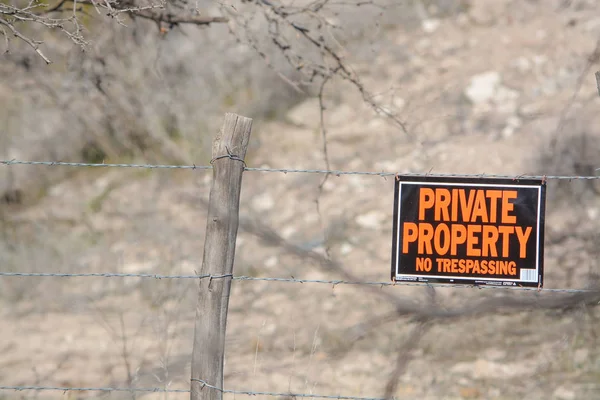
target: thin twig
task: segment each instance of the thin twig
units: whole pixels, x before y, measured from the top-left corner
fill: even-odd
[[[214,23],[226,23],[230,20],[226,17],[210,17],[186,15],[174,15],[170,13],[164,13],[150,12],[146,10],[138,11],[140,10],[129,11],[135,16],[159,22],[163,22],[169,24],[175,24],[208,25]]]
[[[321,84],[318,96],[319,104],[320,126],[322,141],[322,148],[326,169],[330,171],[330,165],[327,142],[327,132],[325,124],[324,111],[325,111],[324,100],[324,89],[326,84],[330,78],[330,76],[326,76],[323,80]],[[329,256],[329,248],[328,244],[329,240],[326,230],[324,228],[323,220],[320,208],[320,200],[323,192],[324,186],[331,174],[325,174],[325,175],[318,187],[318,193],[315,201],[316,205],[316,208],[326,244],[325,249],[326,252]]]
[[[416,326],[414,327],[406,341],[397,352],[395,367],[389,378],[385,388],[384,398],[389,399],[393,399],[398,386],[399,380],[406,370],[406,369],[412,358],[413,353],[421,339],[430,328],[432,324],[424,320],[422,321],[418,321]]]
[[[8,27],[12,31],[13,35],[17,37],[26,43],[33,48],[36,53],[47,63],[45,64],[50,64],[51,60],[46,57],[40,49],[38,43],[37,43],[21,34],[13,25],[13,24],[7,21],[0,17],[0,23]]]

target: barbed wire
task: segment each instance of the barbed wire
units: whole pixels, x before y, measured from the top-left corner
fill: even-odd
[[[337,395],[326,395],[302,393],[284,392],[265,392],[247,391],[223,389],[210,384],[201,379],[192,378],[191,380],[202,384],[201,388],[207,387],[218,391],[225,394],[244,395],[256,396],[260,395],[263,396],[300,398],[316,398],[327,399],[350,400],[390,400],[379,397],[361,397]]]
[[[0,160],[0,164],[9,166],[16,165],[27,165],[50,166],[77,167],[106,168],[131,168],[154,169],[195,169],[204,170],[213,169],[212,165],[205,166],[187,165],[175,165],[153,164],[140,164],[110,163],[91,163],[69,162],[47,161],[32,161],[11,159],[13,160]]]
[[[167,275],[143,273],[49,273],[41,272],[37,273],[19,272],[0,272],[0,276],[15,277],[102,277],[109,278],[113,277],[122,278],[128,277],[162,279],[206,279],[204,278],[219,279],[229,277],[234,277],[230,274],[218,275],[212,275],[208,274],[202,275]]]
[[[0,272],[0,277],[57,277],[61,278],[84,277],[125,278],[125,277],[161,279],[221,279],[229,277],[234,280],[243,281],[258,281],[273,282],[294,283],[305,284],[303,283],[325,284],[334,287],[340,285],[364,285],[386,287],[401,287],[405,286],[421,287],[483,289],[500,289],[543,292],[570,293],[587,293],[597,291],[593,289],[545,288],[514,286],[486,285],[453,284],[443,283],[394,282],[372,281],[349,281],[330,279],[331,280],[311,279],[301,279],[293,277],[288,278],[280,277],[265,277],[235,276],[231,274],[215,275],[206,274],[204,275],[170,275],[139,273],[62,273],[32,272]]]
[[[60,391],[64,392],[73,391],[91,391],[114,392],[154,392],[177,393],[189,393],[190,389],[179,389],[157,388],[131,388],[109,387],[66,387],[44,386],[0,386],[0,390],[6,390],[23,391],[27,390],[46,391]]]
[[[27,390],[46,391],[60,391],[64,392],[75,391],[90,391],[113,392],[151,392],[174,393],[190,393],[189,389],[146,388],[130,388],[108,387],[66,387],[44,386],[0,386],[0,390],[8,390],[23,391]],[[203,388],[207,387],[223,393],[230,394],[256,396],[284,397],[301,398],[314,398],[327,399],[350,400],[388,400],[380,397],[363,397],[336,395],[327,395],[303,393],[283,392],[265,392],[241,390],[236,390],[222,389],[207,383],[203,380],[199,379],[192,379],[192,381],[196,381],[201,383]]]
[[[425,173],[407,172],[399,173],[395,172],[357,171],[332,170],[324,169],[302,169],[280,168],[256,167],[245,167],[244,171],[263,172],[273,172],[286,174],[291,173],[322,174],[338,176],[347,175],[356,175],[386,177],[391,177],[399,175],[420,177],[435,176],[440,177],[495,178],[514,179],[512,180],[525,179],[568,180],[600,180],[600,175],[531,175],[527,174],[517,175],[495,174],[488,174],[484,173],[476,174],[442,173]],[[155,164],[130,164],[90,163],[47,161],[36,161],[14,160],[0,160],[0,164],[8,166],[19,165],[31,165],[52,166],[75,167],[108,168],[132,168],[155,169],[175,169],[208,170],[212,169],[213,165],[177,165]],[[595,170],[600,171],[600,168]]]
[[[122,392],[143,392],[147,393],[151,392],[160,393],[190,393],[189,389],[148,388],[133,388],[111,387],[67,387],[45,386],[0,386],[0,390],[4,390],[25,391],[29,390],[42,391],[59,391],[63,392],[76,391]],[[264,392],[240,390],[236,390],[222,389],[209,384],[200,379],[192,379],[192,381],[200,382],[203,386],[219,391],[225,394],[231,394],[255,396],[262,395],[260,396],[303,398],[335,399],[339,400],[390,400],[379,397],[362,397],[338,395],[327,395],[289,392]],[[597,385],[591,384],[592,389]]]

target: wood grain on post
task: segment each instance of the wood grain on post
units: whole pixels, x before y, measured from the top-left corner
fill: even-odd
[[[204,252],[201,270],[201,275],[208,274],[215,276],[232,274],[234,259],[239,216],[239,205],[242,177],[244,166],[243,160],[246,153],[252,126],[252,119],[228,113],[225,117],[224,125],[214,141],[212,153],[213,159],[213,181],[210,193]],[[223,371],[225,338],[228,306],[232,277],[200,279],[191,370],[191,400],[221,400],[223,395],[221,391],[204,385],[201,381],[221,389],[223,388]]]

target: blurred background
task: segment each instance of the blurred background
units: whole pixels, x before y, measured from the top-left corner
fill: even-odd
[[[53,4],[0,0],[0,79],[0,160],[209,165],[212,141],[227,111],[254,119],[246,163],[254,167],[396,172],[597,176],[600,165],[600,101],[593,72],[600,70],[600,5],[595,1],[439,0],[305,1],[281,0],[142,2],[63,2],[56,11],[29,20],[28,5]],[[225,388],[240,390],[415,399],[600,399],[598,297],[565,298],[559,293],[394,286],[374,290],[360,286],[237,280],[233,282],[227,331]],[[208,195],[212,177],[211,170],[106,169],[0,164],[0,272],[196,274],[201,268]],[[0,386],[122,387],[188,389],[198,282],[191,279],[12,277],[0,277]],[[364,281],[389,281],[394,179],[359,175],[328,176],[297,173],[280,173],[245,172],[234,275],[312,279],[344,279],[336,265]],[[549,180],[546,217],[545,288],[597,290],[600,275],[599,180]],[[59,398],[187,398],[187,393],[0,391],[0,399]],[[405,302],[466,312],[422,325],[416,315],[396,315],[388,293]],[[521,301],[528,304],[469,314],[464,310],[497,298]],[[265,233],[266,229],[295,247],[295,253]],[[203,17],[227,18],[207,25],[193,22]],[[30,44],[40,40],[41,57]],[[187,22],[173,22],[174,15],[188,18]],[[230,399],[249,396],[225,394]]]

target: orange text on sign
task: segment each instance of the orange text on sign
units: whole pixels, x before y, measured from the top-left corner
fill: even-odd
[[[514,202],[518,196],[517,190],[449,188],[434,188],[420,187],[418,197],[418,222],[404,222],[402,226],[402,253],[415,252],[420,255],[454,256],[463,255],[470,257],[507,258],[512,254],[518,254],[521,259],[527,258],[527,245],[534,227],[517,225]]]
[[[436,258],[437,269],[437,273],[469,274],[512,275],[517,275],[516,263],[514,261],[492,260],[484,260],[458,259]],[[417,257],[415,268],[416,272],[431,272],[433,264],[430,258]]]
[[[516,217],[510,213],[514,211],[514,204],[509,201],[517,198],[517,190],[498,190],[476,189],[469,190],[468,196],[466,189],[458,188],[449,189],[443,188],[420,188],[419,197],[419,220],[426,220],[426,210],[433,209],[435,221],[474,223],[472,222],[511,224],[516,224]],[[461,218],[459,222],[459,209]]]
[[[432,224],[423,222],[419,223],[405,222],[403,226],[402,239],[402,253],[407,254],[412,246],[417,246],[417,254],[428,255],[435,254],[443,256],[448,254],[454,256],[459,254],[459,249],[465,248],[463,254],[473,257],[509,257],[510,251],[511,237],[516,236],[519,246],[519,258],[527,258],[527,243],[532,231],[532,227],[510,226],[448,224],[440,223],[434,228]],[[497,251],[501,246],[501,252]]]

